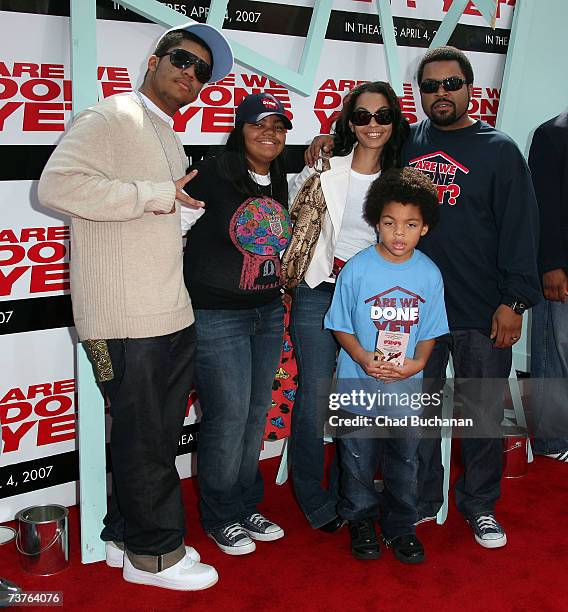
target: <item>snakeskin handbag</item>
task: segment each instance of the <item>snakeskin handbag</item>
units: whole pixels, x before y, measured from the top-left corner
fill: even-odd
[[[326,204],[321,187],[320,174],[330,169],[329,156],[323,156],[321,171],[316,168],[316,172],[307,178],[296,195],[290,208],[290,217],[293,227],[292,237],[281,261],[281,273],[283,285],[287,290],[295,287],[303,280],[312,259],[321,230],[326,208]]]

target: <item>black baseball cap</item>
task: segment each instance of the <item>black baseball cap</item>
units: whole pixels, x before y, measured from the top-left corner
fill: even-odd
[[[286,129],[292,129],[292,123],[286,115],[284,107],[280,101],[272,95],[267,93],[258,93],[256,94],[251,94],[244,98],[238,106],[236,110],[235,119],[235,124],[244,123],[254,123],[270,115],[278,115],[282,120]]]

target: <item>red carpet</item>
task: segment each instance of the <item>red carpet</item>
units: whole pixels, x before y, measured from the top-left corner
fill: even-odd
[[[428,560],[421,566],[404,566],[387,551],[377,561],[358,561],[350,556],[348,529],[329,535],[310,529],[295,503],[289,485],[279,487],[274,484],[278,461],[274,459],[262,462],[267,484],[263,511],[286,529],[286,538],[272,543],[258,543],[256,553],[242,557],[230,557],[221,552],[204,534],[197,522],[196,490],[194,479],[184,481],[185,501],[189,528],[187,541],[197,548],[205,561],[214,565],[220,574],[219,583],[207,591],[182,593],[128,584],[122,580],[120,570],[108,568],[104,563],[81,565],[77,508],[72,508],[70,516],[71,564],[64,572],[51,577],[35,577],[22,571],[13,542],[0,548],[0,574],[29,590],[63,590],[65,610],[166,610],[279,612],[284,611],[417,611],[426,610],[543,612],[568,610],[568,595],[565,588],[568,540],[566,523],[568,466],[543,458],[536,458],[525,478],[503,481],[502,499],[497,510],[498,518],[506,528],[509,542],[503,549],[485,550],[476,543],[468,527],[452,505],[447,522],[442,527],[432,523],[421,525],[418,533],[425,545]]]

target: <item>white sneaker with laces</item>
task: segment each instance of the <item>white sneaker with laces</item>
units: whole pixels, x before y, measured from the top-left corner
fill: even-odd
[[[475,539],[480,545],[486,548],[496,548],[505,546],[507,542],[507,537],[503,529],[497,521],[492,513],[481,515],[467,519],[474,533]]]
[[[124,563],[124,551],[113,542],[105,542],[106,562],[107,566],[115,568],[122,568]],[[190,556],[194,561],[199,562],[201,557],[195,548],[189,546],[185,546],[186,551],[186,555]]]
[[[178,563],[157,573],[152,573],[135,568],[126,554],[124,556],[123,577],[126,582],[154,586],[172,590],[189,591],[206,589],[218,582],[218,574],[214,567],[195,561],[188,555],[184,556]]]
[[[264,541],[271,541],[279,539],[284,536],[284,530],[278,525],[274,523],[259,513],[254,513],[242,519],[241,524],[243,528],[253,540]]]

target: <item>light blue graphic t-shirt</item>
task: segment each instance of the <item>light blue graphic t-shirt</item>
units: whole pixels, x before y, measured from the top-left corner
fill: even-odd
[[[417,342],[435,338],[449,332],[444,302],[444,291],[442,277],[438,268],[426,255],[415,249],[412,257],[402,263],[392,263],[383,258],[374,245],[355,255],[344,267],[338,277],[332,303],[324,319],[324,328],[354,334],[365,351],[374,352],[378,330],[410,333],[406,354],[406,358],[413,358]],[[341,349],[337,366],[337,378],[369,378],[361,367],[351,359],[347,352]],[[422,371],[414,377],[422,377]]]

